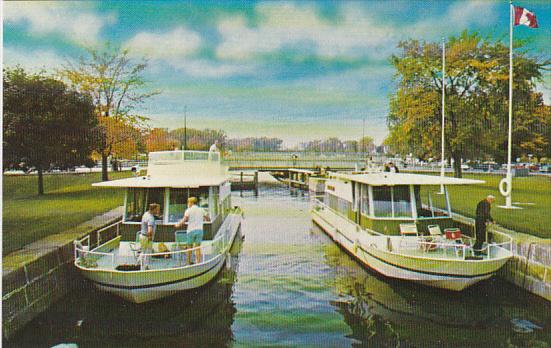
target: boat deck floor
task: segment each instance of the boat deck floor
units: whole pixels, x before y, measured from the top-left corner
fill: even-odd
[[[132,250],[129,242],[121,242],[119,246],[108,252],[114,255],[114,263],[112,255],[104,255],[95,260],[97,268],[106,269],[114,269],[120,265],[135,265],[139,264],[138,257],[139,253]],[[181,253],[166,255],[167,257],[164,255],[159,255],[159,257],[152,256],[148,256],[148,266],[150,270],[182,267],[190,264],[188,258],[188,254],[185,250]],[[217,254],[211,252],[207,253],[202,252],[202,261],[207,260],[216,256]],[[173,250],[174,245],[171,243],[165,243],[170,250]],[[192,257],[192,261],[195,261],[196,255],[194,250]]]

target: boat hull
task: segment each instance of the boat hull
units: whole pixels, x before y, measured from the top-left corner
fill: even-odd
[[[428,256],[413,256],[389,250],[387,246],[388,241],[386,236],[369,236],[361,234],[357,225],[327,209],[313,210],[312,211],[312,220],[340,246],[346,250],[349,254],[366,266],[387,277],[411,281],[433,287],[456,291],[460,291],[478,282],[489,278],[506,263],[510,256],[499,257],[494,259],[476,260],[452,259],[436,259]]]
[[[189,290],[203,286],[213,280],[223,267],[226,261],[226,255],[220,255],[216,259],[199,267],[177,269],[173,271],[174,275],[168,276],[165,271],[137,271],[135,275],[126,276],[125,283],[129,284],[116,284],[109,280],[109,275],[95,275],[89,274],[85,276],[92,281],[97,288],[103,291],[111,293],[131,302],[138,303],[142,303],[159,299],[170,296],[180,291]]]
[[[129,271],[119,271],[114,269],[96,268],[84,268],[75,263],[83,276],[93,282],[98,289],[118,296],[128,301],[136,303],[142,303],[159,299],[172,295],[180,291],[195,289],[207,284],[214,279],[226,263],[229,252],[241,227],[241,215],[235,214],[228,217],[220,229],[226,228],[229,233],[227,247],[219,254],[199,264],[171,268]]]

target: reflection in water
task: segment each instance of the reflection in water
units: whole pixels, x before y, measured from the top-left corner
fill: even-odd
[[[362,343],[368,343],[375,346],[446,346],[469,347],[496,344],[500,346],[548,346],[546,342],[551,342],[551,326],[549,306],[545,301],[531,297],[529,302],[525,294],[519,289],[496,279],[484,282],[465,291],[456,293],[383,277],[374,272],[365,270],[337,246],[331,243],[325,246],[324,250],[327,264],[334,268],[335,276],[333,285],[339,294],[339,298],[332,302],[352,330],[351,337]],[[530,318],[529,323],[540,328],[520,335],[518,330],[513,330],[513,324],[520,318]],[[322,233],[318,228],[314,227],[315,231]],[[542,306],[538,307],[538,301]]]
[[[39,329],[16,337],[10,345],[15,347],[30,346],[28,347],[49,346],[61,343],[77,343],[79,347],[119,346],[147,347],[158,346],[226,346],[232,341],[231,327],[236,310],[232,298],[233,285],[235,281],[242,241],[239,234],[230,252],[230,256],[228,264],[212,282],[201,288],[182,293],[157,301],[140,304],[133,304],[99,291],[90,282],[84,282],[80,289],[55,305],[33,325]]]
[[[551,340],[551,305],[544,301],[498,279],[483,282],[460,293],[445,291],[381,277],[359,265],[312,224],[308,211],[308,195],[298,190],[290,191],[286,185],[260,186],[258,197],[253,192],[233,193],[233,203],[245,207],[243,230],[246,238],[242,245],[238,238],[232,252],[230,266],[213,282],[201,289],[150,303],[135,305],[96,290],[87,282],[27,326],[20,335],[4,346],[17,347],[48,347],[65,342],[75,342],[81,347],[136,347],[171,346],[182,347],[257,346],[261,345],[331,347],[361,346],[380,347],[549,347]]]

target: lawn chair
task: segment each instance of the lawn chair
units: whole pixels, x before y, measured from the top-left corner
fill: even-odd
[[[443,241],[443,237],[442,232],[439,226],[440,225],[429,225],[427,226],[429,233],[429,237],[425,238],[423,246],[423,250],[426,251],[433,251],[437,250],[440,246],[436,243],[442,243]]]
[[[175,231],[175,245],[174,250],[176,251],[185,250],[189,248],[187,235],[187,231],[183,230],[179,230]],[[184,258],[184,253],[182,252],[174,255],[178,255],[178,258],[180,262],[180,266],[183,262]]]
[[[401,247],[402,243],[402,242],[406,240],[405,238],[408,237],[417,237],[416,241],[416,245],[417,245],[419,241],[418,236],[419,238],[419,234],[417,229],[417,225],[414,223],[410,223],[408,224],[401,224],[399,225],[400,229],[400,234],[402,238],[401,238],[399,246]],[[408,241],[410,241],[409,238]]]
[[[463,248],[462,246],[460,247],[458,246],[464,244],[461,231],[459,228],[446,228],[445,230],[444,228],[445,240],[451,244],[452,245],[457,244],[452,248],[455,250],[456,256],[459,256],[460,252]]]
[[[140,233],[142,232],[138,231],[137,230],[135,237],[135,241],[129,243],[130,248],[133,254],[134,258],[137,264],[139,255],[141,252]]]

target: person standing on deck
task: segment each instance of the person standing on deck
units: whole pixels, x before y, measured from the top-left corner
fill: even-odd
[[[153,241],[154,237],[156,228],[156,223],[155,216],[160,214],[160,205],[156,203],[151,203],[147,212],[143,214],[141,221],[141,228],[139,238],[141,253],[137,261],[141,263],[143,268],[148,269],[149,257],[144,254],[151,254],[152,252]]]
[[[219,142],[218,140],[214,140],[216,141],[210,146],[209,150],[208,159],[211,160],[213,159],[213,154],[220,154]]]
[[[486,240],[486,231],[487,223],[493,223],[494,220],[490,214],[491,204],[495,201],[495,197],[492,195],[488,195],[487,197],[478,203],[476,210],[475,230],[476,234],[476,242],[473,248],[476,254],[481,254],[482,245]],[[487,242],[492,241],[489,237]]]
[[[218,140],[214,140],[216,141],[210,146],[209,151],[210,152],[220,152],[219,146],[219,142]]]
[[[204,233],[203,230],[203,225],[204,221],[211,221],[208,213],[197,205],[197,197],[188,197],[188,209],[185,211],[183,219],[175,225],[175,229],[181,228],[187,221],[187,237],[188,239],[187,244],[192,248],[187,253],[188,261],[191,265],[192,253],[192,249],[196,247],[196,263],[201,263],[201,249],[199,248],[203,238]]]

